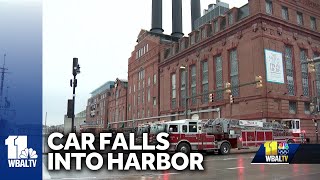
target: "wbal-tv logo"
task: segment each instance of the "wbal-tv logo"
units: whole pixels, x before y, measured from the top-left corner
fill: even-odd
[[[8,163],[9,167],[14,168],[31,168],[36,167],[37,160],[38,156],[35,150],[32,149],[27,147],[27,136],[9,136],[5,141],[5,145],[7,145],[8,153]]]
[[[267,163],[288,163],[289,146],[288,144],[283,142],[279,143],[276,141],[269,141],[264,143],[265,151],[265,159]]]

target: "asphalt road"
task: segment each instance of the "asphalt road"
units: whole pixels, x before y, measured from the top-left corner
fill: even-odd
[[[205,156],[204,171],[169,171],[163,172],[153,171],[108,171],[104,169],[97,171],[91,171],[83,168],[81,171],[54,171],[48,172],[45,167],[47,162],[45,156],[42,163],[44,163],[43,174],[44,179],[81,180],[93,180],[91,179],[102,180],[116,179],[123,180],[196,180],[250,180],[301,180],[299,179],[308,180],[313,180],[320,179],[320,165],[250,165],[255,153],[247,153],[245,154],[231,154],[226,156],[216,155],[209,155]]]

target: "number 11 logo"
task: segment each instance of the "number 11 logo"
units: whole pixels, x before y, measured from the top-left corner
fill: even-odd
[[[9,167],[26,167],[30,168],[31,167],[36,167],[36,164],[38,156],[35,150],[32,149],[27,147],[28,141],[27,136],[9,136],[5,141],[5,145],[7,145],[8,153],[8,163]]]
[[[5,145],[9,146],[8,147],[8,159],[20,159],[20,156],[21,152],[27,148],[27,136],[9,136],[5,141]]]

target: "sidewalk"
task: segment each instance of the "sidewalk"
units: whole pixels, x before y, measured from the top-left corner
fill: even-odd
[[[241,150],[236,149],[232,149],[230,150],[230,154],[239,154],[252,153],[256,153],[259,149],[261,147],[253,147],[249,149],[239,149]]]

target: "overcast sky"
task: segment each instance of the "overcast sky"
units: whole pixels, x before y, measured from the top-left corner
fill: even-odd
[[[72,98],[72,89],[69,85],[69,81],[72,76],[72,61],[73,57],[78,57],[81,68],[81,73],[77,76],[78,82],[78,86],[76,89],[76,113],[85,110],[87,101],[92,91],[106,82],[118,78],[127,79],[128,59],[136,44],[137,36],[141,29],[151,30],[151,0],[116,0],[112,1],[106,0],[47,0],[43,2],[43,112],[43,118],[47,114],[47,125],[63,124],[63,118],[67,110],[67,99]],[[163,28],[166,34],[171,34],[171,0],[163,0]],[[183,30],[185,35],[189,34],[191,29],[190,0],[183,0]],[[229,3],[230,7],[240,7],[246,4],[248,0],[222,0]],[[215,0],[201,0],[201,15],[206,7],[210,4],[215,3]]]

